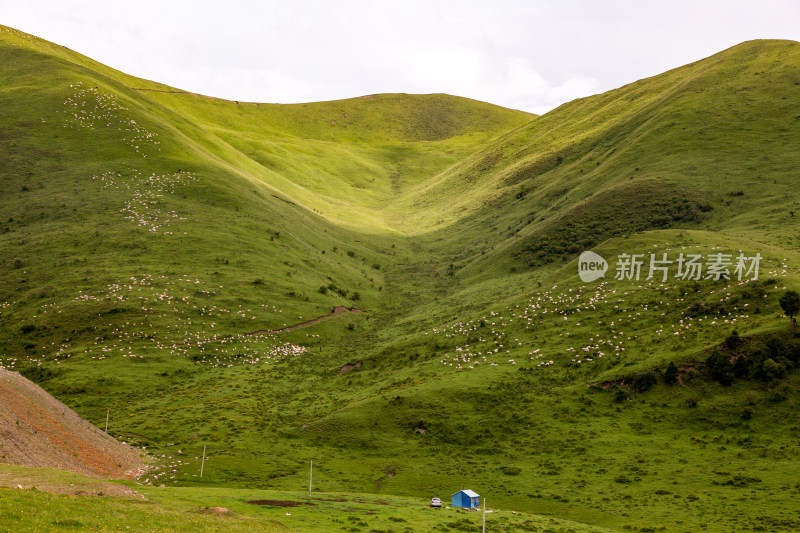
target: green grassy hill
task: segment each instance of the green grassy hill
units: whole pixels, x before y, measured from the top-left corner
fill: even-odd
[[[97,425],[111,409],[110,433],[149,451],[159,466],[140,481],[220,498],[237,490],[302,491],[311,459],[320,492],[377,493],[421,499],[471,487],[500,509],[522,511],[619,531],[791,531],[800,527],[796,512],[800,339],[777,303],[787,290],[800,288],[800,242],[797,230],[800,123],[795,116],[800,93],[800,44],[786,41],[751,41],[684,67],[596,96],[570,102],[540,117],[448,95],[378,95],[333,102],[285,105],[222,101],[128,76],[58,46],[0,26],[0,172],[3,215],[0,221],[0,365],[21,371]],[[678,254],[730,254],[732,280],[683,280],[673,277]],[[577,276],[577,254],[591,248],[609,261],[606,279],[584,284]],[[543,531],[585,527],[531,519],[497,523],[497,531]],[[615,279],[617,257],[640,253],[646,262],[641,279]],[[758,280],[732,272],[738,254],[762,257]],[[670,278],[645,280],[651,254],[672,259]],[[430,525],[443,531],[475,526],[457,521]],[[380,522],[381,531],[408,531],[410,524]],[[202,480],[198,468],[204,445],[209,452]],[[341,523],[341,530],[365,530],[366,525]],[[19,508],[36,502],[14,497]]]

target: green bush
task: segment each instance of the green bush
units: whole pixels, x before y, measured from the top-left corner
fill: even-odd
[[[48,367],[32,364],[19,372],[20,374],[32,381],[37,383],[41,383],[59,375],[61,373],[48,368]]]
[[[613,400],[614,402],[619,403],[626,401],[630,398],[630,395],[623,389],[619,389],[619,388],[614,391]]]
[[[749,361],[747,357],[742,355],[737,358],[734,363],[733,368],[733,372],[735,377],[739,379],[744,378],[747,376],[750,370],[750,366]]]
[[[800,294],[793,290],[789,290],[783,294],[779,300],[779,303],[786,316],[790,317],[790,321],[794,324],[794,316],[800,312]]]
[[[725,345],[728,349],[732,350],[736,350],[742,343],[742,339],[739,335],[738,330],[734,330],[725,340]]]
[[[715,349],[715,351],[706,359],[706,366],[708,367],[711,377],[724,386],[728,386],[732,384],[735,378],[732,365],[731,365],[728,354]]]
[[[754,477],[747,476],[740,474],[736,474],[730,479],[720,484],[724,486],[742,487],[746,487],[752,484],[761,482],[761,479]]]
[[[783,378],[786,376],[786,367],[773,359],[769,358],[759,364],[756,371],[756,377],[763,381],[771,381]]]
[[[647,371],[634,375],[631,379],[631,385],[634,390],[638,392],[645,392],[654,386],[657,382],[657,375],[652,371]]]

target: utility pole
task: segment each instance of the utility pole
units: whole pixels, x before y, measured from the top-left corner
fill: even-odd
[[[483,518],[482,533],[486,533],[486,507],[485,502],[486,504],[486,500],[484,497],[483,502]]]
[[[202,458],[201,467],[200,477],[203,477],[204,464],[206,453],[206,445],[204,445]]]
[[[108,427],[109,419],[110,409],[111,408],[107,409],[107,413],[105,429],[106,435],[108,432]]]
[[[311,460],[310,464],[309,483],[309,497],[311,497],[312,491],[313,470],[313,460]]]

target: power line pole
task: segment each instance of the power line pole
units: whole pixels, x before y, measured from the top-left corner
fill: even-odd
[[[312,459],[310,463],[309,482],[309,497],[311,497],[312,491],[313,470],[313,461]]]
[[[108,427],[109,419],[110,409],[111,408],[107,409],[107,415],[106,419],[105,432],[108,433]]]
[[[484,496],[483,503],[483,518],[482,533],[486,533],[486,504],[485,506],[486,500]]]
[[[206,445],[204,445],[202,458],[201,467],[200,477],[203,477],[204,464],[206,453]]]

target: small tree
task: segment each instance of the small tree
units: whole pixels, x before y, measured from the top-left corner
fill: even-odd
[[[734,376],[737,378],[743,378],[747,376],[750,370],[750,362],[746,356],[741,355],[736,358],[733,368]]]
[[[664,374],[664,378],[666,383],[670,384],[674,384],[677,380],[679,374],[679,370],[675,363],[671,361],[667,367]]]
[[[726,353],[716,350],[706,359],[706,365],[710,372],[711,377],[722,385],[727,386],[731,385],[735,379],[732,366]]]
[[[725,340],[725,345],[728,349],[733,350],[737,349],[741,344],[742,340],[737,330],[734,330]]]
[[[796,324],[794,317],[800,310],[800,294],[793,290],[789,290],[781,296],[779,303],[785,314],[789,317],[792,324]]]

